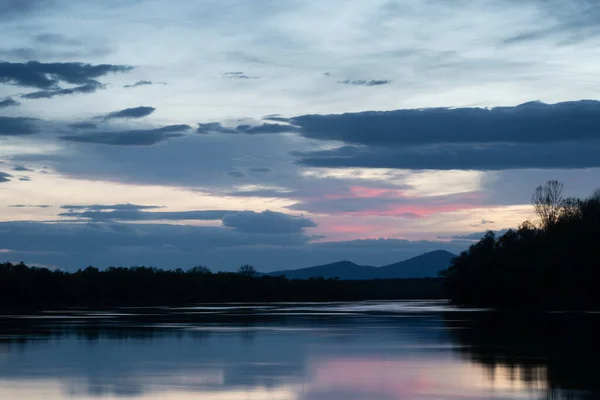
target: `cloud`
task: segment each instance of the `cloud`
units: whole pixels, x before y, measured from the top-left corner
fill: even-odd
[[[11,19],[16,17],[23,16],[31,12],[39,11],[43,7],[52,4],[52,0],[2,0],[0,3],[0,19]]]
[[[334,168],[345,167],[406,169],[431,170],[472,170],[491,171],[512,169],[551,168],[570,169],[596,167],[600,166],[600,160],[597,156],[600,151],[600,140],[587,142],[525,143],[503,143],[479,145],[475,144],[447,145],[413,147],[409,146],[403,148],[366,146],[344,146],[330,150],[306,152],[293,152],[292,154],[299,157],[298,163],[303,166]]]
[[[5,49],[0,49],[0,57],[4,56],[11,59],[20,59],[25,61],[42,59],[47,60],[55,59],[60,60],[69,60],[81,58],[93,58],[104,57],[110,53],[112,50],[102,43],[96,40],[88,38],[85,42],[81,40],[69,38],[60,34],[52,33],[42,33],[31,37],[31,46],[23,46]],[[8,40],[5,44],[9,44]],[[14,42],[19,44],[19,41]]]
[[[56,45],[54,44],[63,45],[75,46],[83,44],[80,40],[74,39],[70,39],[61,34],[51,33],[44,33],[42,34],[38,34],[33,37],[34,41],[45,45]]]
[[[250,211],[228,210],[163,211],[143,211],[159,208],[158,206],[142,206],[131,204],[120,204],[116,205],[65,205],[60,207],[69,211],[58,214],[62,217],[78,218],[95,222],[118,221],[181,221],[185,220],[208,221],[222,221],[223,226],[247,233],[278,234],[298,234],[303,233],[303,229],[309,227],[316,227],[315,223],[309,219],[271,211],[265,211],[261,213]]]
[[[0,109],[3,108],[5,108],[13,106],[18,106],[21,104],[10,97],[6,97],[4,98],[0,98]]]
[[[9,182],[12,175],[9,174],[4,172],[0,172],[0,183],[7,182]]]
[[[237,133],[235,129],[223,127],[221,123],[217,122],[211,122],[209,123],[198,123],[198,127],[196,133],[200,134],[219,133]]]
[[[283,122],[288,122],[289,120],[289,118],[284,117],[279,114],[271,114],[263,117],[262,120],[268,121]]]
[[[355,151],[375,152],[404,151],[408,146],[465,145],[465,150],[474,145],[503,146],[510,144],[528,144],[600,140],[600,132],[596,128],[596,122],[600,117],[600,101],[589,100],[551,104],[531,102],[512,107],[478,108],[440,108],[406,109],[390,111],[369,111],[356,113],[303,115],[285,119],[276,117],[278,121],[287,123],[264,123],[260,125],[245,124],[234,127],[227,127],[218,122],[198,123],[197,133],[254,134],[296,133],[306,138],[324,141],[335,141],[366,148],[355,147]],[[437,152],[435,148],[415,149],[416,152]],[[461,149],[450,148],[450,152],[461,152]],[[344,147],[343,151],[350,151],[354,148]],[[535,150],[532,154],[535,160]]]
[[[242,72],[223,72],[221,75],[226,78],[233,79],[259,79],[259,77],[255,76],[249,76],[245,74]]]
[[[76,135],[67,135],[59,137],[62,140],[81,143],[89,143],[120,146],[151,146],[160,142],[173,138],[186,136],[182,133],[192,128],[188,125],[171,125],[160,128],[140,130],[115,131],[95,132]]]
[[[96,123],[84,121],[83,122],[79,122],[68,124],[68,127],[75,129],[96,129],[97,127]]]
[[[144,80],[140,80],[132,84],[124,85],[123,88],[133,88],[141,86],[153,85],[154,84],[152,81]]]
[[[65,205],[61,206],[62,209],[73,210],[79,210],[102,211],[106,210],[125,211],[137,211],[162,208],[161,206],[149,205],[141,205],[126,203],[122,204],[107,205],[103,204],[81,205]]]
[[[512,44],[516,44],[525,42],[537,40],[542,38],[546,35],[552,31],[550,30],[544,31],[537,31],[524,33],[520,33],[514,36],[512,36],[504,40],[503,43],[508,45]]]
[[[581,0],[569,2],[565,2],[558,0],[537,1],[538,9],[538,19],[547,23],[533,25],[525,31],[511,36],[504,40],[504,44],[512,45],[545,40],[550,39],[563,44],[570,44],[580,42],[592,37],[596,37],[600,31],[598,24],[600,20],[600,6],[596,0]]]
[[[236,213],[239,211],[217,210],[185,211],[165,212],[154,211],[148,212],[133,208],[129,209],[113,209],[109,211],[88,210],[82,211],[75,211],[72,209],[67,212],[61,213],[58,216],[77,218],[98,222],[103,221],[181,221],[185,220],[208,221],[216,221],[221,220],[227,215]],[[64,206],[61,208],[68,208]]]
[[[37,124],[36,125],[37,120],[33,118],[21,117],[10,117],[0,116],[0,136],[15,136],[30,135],[34,134],[39,133],[39,128]]]
[[[279,234],[283,234],[300,233],[304,231],[304,228],[317,227],[316,223],[310,219],[302,217],[297,217],[281,213],[269,211],[265,211],[261,213],[250,211],[245,211],[229,215],[223,218],[223,225],[234,228],[242,232],[252,233]]]
[[[49,208],[52,206],[48,205],[39,205],[21,204],[16,204],[14,205],[10,205],[7,207],[16,208]]]
[[[130,66],[106,64],[94,65],[76,62],[64,63],[44,63],[36,61],[32,61],[25,63],[0,62],[0,83],[8,84],[25,87],[32,87],[44,90],[58,90],[58,86],[62,83],[67,83],[75,85],[79,85],[80,90],[91,87],[97,88],[102,85],[96,79],[104,76],[110,73],[127,72],[134,68]]]
[[[287,155],[292,138],[280,135],[243,135],[239,136],[221,135],[187,135],[176,140],[166,140],[158,146],[149,146],[142,148],[134,146],[94,146],[92,151],[86,146],[74,146],[67,152],[31,155],[24,154],[13,157],[13,162],[28,164],[32,163],[51,166],[52,170],[65,175],[84,179],[113,181],[117,179],[123,182],[197,188],[231,189],[230,185],[242,180],[227,179],[224,174],[233,170],[246,171],[246,167],[261,166],[266,163],[278,172],[265,175],[250,175],[244,180],[244,184],[258,184],[266,178],[278,180],[297,177],[297,166],[292,164],[293,158]],[[78,131],[70,136],[86,135],[95,131]],[[265,156],[265,149],[269,149],[269,154]],[[285,186],[287,182],[282,182],[279,186]]]
[[[136,119],[145,117],[153,113],[156,109],[154,107],[142,106],[138,106],[140,107],[129,108],[118,111],[112,112],[98,118],[105,120],[120,119]]]
[[[392,145],[406,146],[411,145],[462,143],[537,143],[560,141],[591,140],[600,140],[600,132],[595,125],[600,116],[600,101],[590,100],[577,101],[552,104],[537,102],[525,103],[514,107],[476,108],[441,108],[407,109],[391,111],[375,111],[329,115],[306,115],[290,118],[289,122],[299,127],[301,135],[311,139],[340,141],[350,144],[387,146]]]
[[[349,191],[335,194],[325,193],[319,196],[301,198],[298,202],[288,207],[289,209],[317,214],[359,216],[384,216],[404,218],[419,218],[434,214],[481,207],[483,199],[477,198],[477,194],[469,193],[462,193],[450,195],[420,197],[404,195],[402,191],[395,189],[379,188],[351,187]]]
[[[252,168],[248,168],[248,171],[252,173],[256,173],[263,174],[269,173],[271,170],[270,168],[262,167],[250,167]]]
[[[263,123],[263,124],[254,126],[250,125],[238,125],[236,128],[237,133],[254,134],[272,134],[283,133],[296,132],[297,128],[291,125],[280,124],[276,124]]]
[[[24,172],[33,172],[33,170],[25,167],[26,166],[18,165],[20,166],[15,166],[13,169],[13,171]]]
[[[237,178],[243,178],[247,176],[242,172],[240,171],[228,171],[230,172],[226,172],[225,175],[230,177]]]
[[[357,86],[377,86],[390,84],[392,82],[389,80],[355,80],[345,79],[347,80],[337,81],[337,83],[342,84]]]
[[[541,168],[584,168],[600,166],[600,162],[595,155],[600,149],[600,133],[594,124],[600,117],[600,102],[593,99],[552,104],[531,102],[512,107],[498,107],[490,109],[474,108],[439,108],[353,113],[334,115],[308,115],[290,118],[289,122],[296,126],[300,135],[311,139],[343,142],[349,145],[326,150],[303,152],[297,151],[290,153],[299,158],[298,163],[305,166],[337,168],[346,167],[447,170],[452,169],[495,170]]]
[[[77,94],[86,94],[93,93],[100,89],[104,89],[105,85],[101,84],[98,82],[91,83],[71,88],[50,90],[43,90],[29,93],[21,95],[21,98],[30,99],[47,99],[52,98],[57,96],[61,96]]]
[[[294,132],[297,132],[297,127],[287,124],[278,124],[264,123],[260,125],[251,125],[245,124],[234,127],[226,127],[218,122],[211,122],[207,123],[199,123],[196,133],[201,134],[208,134],[212,133],[225,134],[274,134]]]

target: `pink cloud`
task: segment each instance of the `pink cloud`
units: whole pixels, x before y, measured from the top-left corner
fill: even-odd
[[[482,208],[487,194],[480,192],[473,192],[436,196],[419,197],[396,188],[362,186],[358,185],[335,189],[324,193],[313,193],[309,196],[298,200],[290,209],[311,213],[318,224],[317,232],[326,236],[321,241],[333,241],[378,238],[413,239],[417,237],[422,238],[422,234],[414,234],[423,230],[419,226],[423,227],[434,222],[426,220],[434,215]]]
[[[322,241],[333,241],[377,238],[384,237],[400,239],[416,238],[406,229],[408,225],[414,229],[419,225],[425,225],[429,222],[426,220],[436,214],[458,211],[475,209],[482,206],[464,203],[453,203],[451,204],[412,204],[390,205],[377,209],[372,209],[345,211],[331,215],[325,215],[314,218],[318,225],[318,232],[326,236]]]
[[[379,226],[372,225],[368,226],[362,225],[332,225],[327,227],[327,231],[333,233],[363,233],[367,230],[377,229]]]
[[[364,210],[343,212],[339,214],[343,215],[366,216],[383,216],[417,218],[425,217],[432,214],[446,212],[466,210],[478,208],[482,206],[465,203],[451,203],[449,204],[406,204],[394,206],[387,206],[381,209]]]
[[[379,188],[374,188],[357,186],[353,186],[349,188],[351,198],[397,198],[406,197],[403,191],[395,189]]]
[[[368,198],[399,198],[406,197],[403,191],[395,189],[383,188],[376,188],[360,186],[352,186],[339,193],[326,194],[308,199],[302,199],[305,200],[318,200],[323,199],[328,200],[345,199]]]
[[[314,193],[310,196],[296,198],[297,202],[292,208],[296,210],[307,211],[312,213],[361,216],[389,216],[411,218],[424,217],[435,213],[468,210],[480,207],[486,200],[486,194],[481,192],[472,192],[438,196],[417,196],[408,194],[404,191],[399,189],[368,187],[364,186],[351,186],[345,189],[327,193]]]

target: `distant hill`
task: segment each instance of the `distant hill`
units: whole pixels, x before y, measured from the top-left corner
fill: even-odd
[[[378,268],[370,266],[361,266],[349,261],[341,261],[330,264],[293,270],[278,271],[267,274],[273,276],[279,276],[284,275],[290,279],[307,279],[311,277],[316,277],[333,278],[338,277],[341,279],[350,279],[354,280],[365,279],[372,279],[377,273]]]
[[[358,265],[349,261],[342,261],[324,265],[300,269],[277,271],[266,274],[272,276],[279,276],[283,275],[291,279],[307,279],[311,277],[338,278],[346,280],[388,279],[401,278],[413,278],[436,277],[440,271],[449,267],[451,260],[457,256],[447,251],[440,250],[426,253],[410,259],[382,267],[378,267]]]
[[[406,278],[438,277],[440,271],[449,267],[452,259],[456,257],[456,255],[447,251],[441,250],[426,253],[407,260],[402,261],[397,263],[377,268],[378,278],[384,279],[399,278],[397,277]]]

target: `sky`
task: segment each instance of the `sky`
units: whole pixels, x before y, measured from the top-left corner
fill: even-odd
[[[265,272],[346,260],[379,267],[433,250],[463,251],[487,230],[514,228],[533,216],[529,198],[536,186],[552,178],[564,182],[566,195],[584,197],[600,186],[599,78],[596,70],[600,59],[600,3],[594,0],[342,0],[176,0],[104,0],[91,3],[72,0],[0,0],[0,227],[0,260],[66,269],[142,265],[176,269],[202,265],[230,272],[248,263]]]

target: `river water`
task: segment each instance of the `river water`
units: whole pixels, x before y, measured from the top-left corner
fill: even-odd
[[[509,314],[482,310],[460,310],[441,302],[411,302],[234,304],[173,308],[132,308],[98,312],[72,310],[0,317],[0,399],[127,399],[132,400],[219,399],[228,400],[277,399],[306,400],[567,399],[600,399],[599,337],[600,313],[572,313]]]

